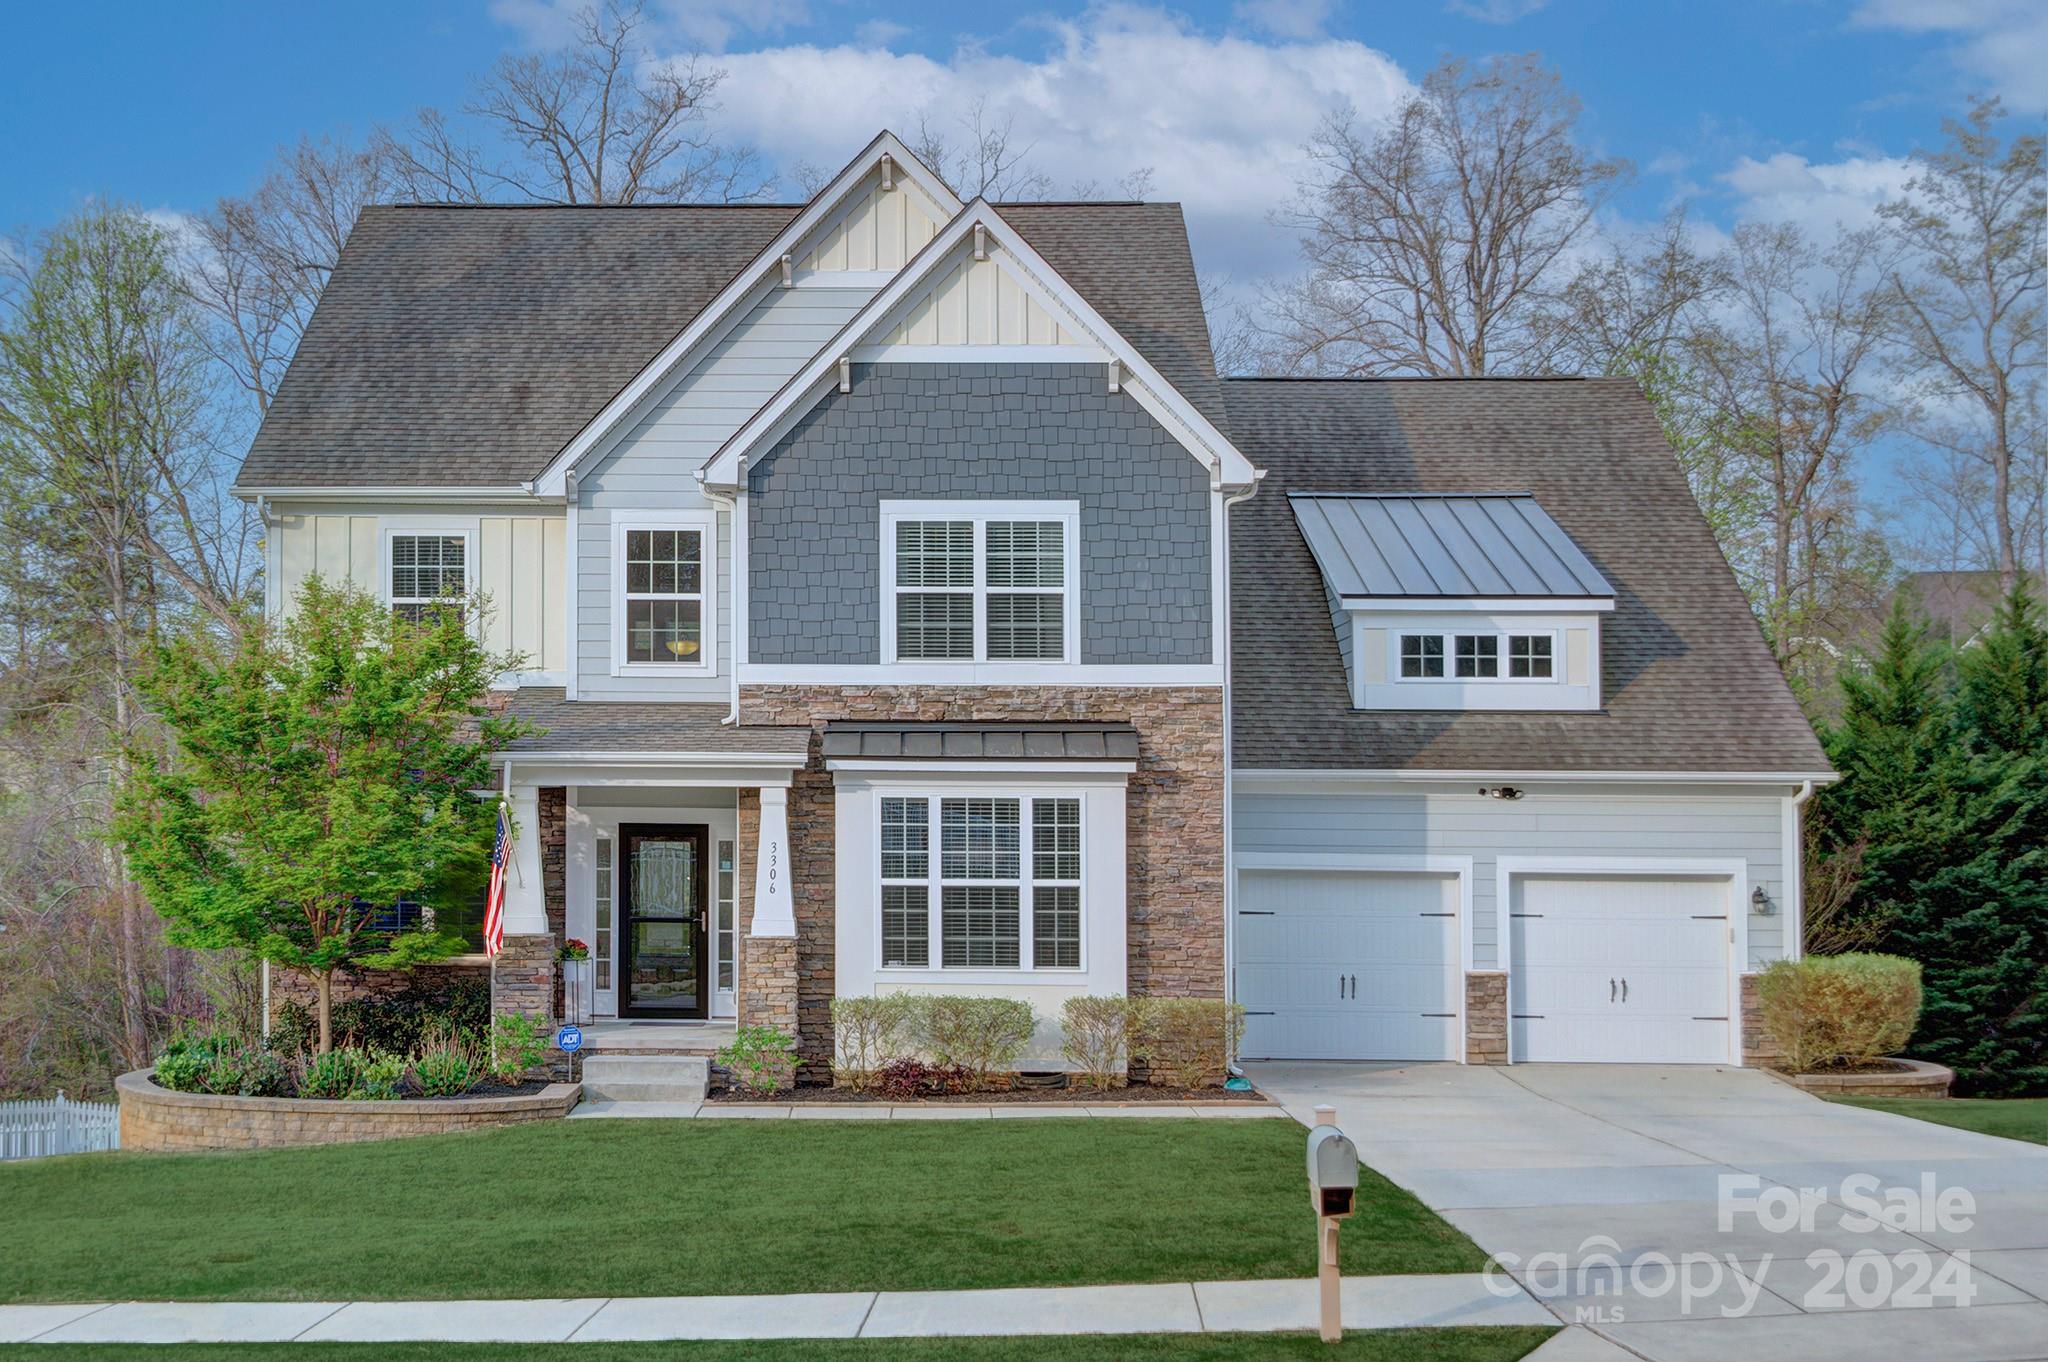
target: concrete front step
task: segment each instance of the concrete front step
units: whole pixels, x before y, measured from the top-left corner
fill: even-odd
[[[599,1054],[590,1054],[583,1060],[582,1085],[585,1098],[613,1102],[702,1102],[709,1083],[709,1060],[702,1056],[653,1054]]]

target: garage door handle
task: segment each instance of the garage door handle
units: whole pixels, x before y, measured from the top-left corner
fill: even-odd
[[[1621,981],[1621,1002],[1626,1003],[1628,999],[1628,982],[1624,977]]]
[[[1610,1003],[1616,1002],[1617,986],[1617,980],[1611,977],[1610,980]]]

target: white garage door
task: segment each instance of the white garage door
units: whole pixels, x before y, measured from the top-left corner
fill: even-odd
[[[1730,884],[1729,879],[1533,875],[1513,879],[1510,902],[1512,1051],[1515,1061],[1682,1063],[1730,1062]]]
[[[1251,1058],[1415,1060],[1452,1060],[1460,1053],[1458,994],[1461,986],[1457,878],[1447,875],[1345,871],[1261,871],[1243,873],[1238,904],[1235,975],[1237,999],[1248,1011],[1242,1054]]]

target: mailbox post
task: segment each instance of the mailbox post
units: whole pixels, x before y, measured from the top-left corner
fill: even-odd
[[[1307,1142],[1307,1169],[1312,1206],[1317,1218],[1320,1337],[1327,1343],[1341,1340],[1341,1276],[1339,1260],[1339,1222],[1353,1213],[1358,1176],[1358,1156],[1352,1141],[1337,1127],[1335,1109],[1327,1105],[1314,1108],[1315,1126],[1310,1130]]]

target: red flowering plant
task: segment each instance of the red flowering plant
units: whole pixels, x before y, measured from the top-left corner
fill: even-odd
[[[559,962],[582,961],[589,959],[590,951],[587,943],[579,939],[569,938],[558,948],[555,958]]]

